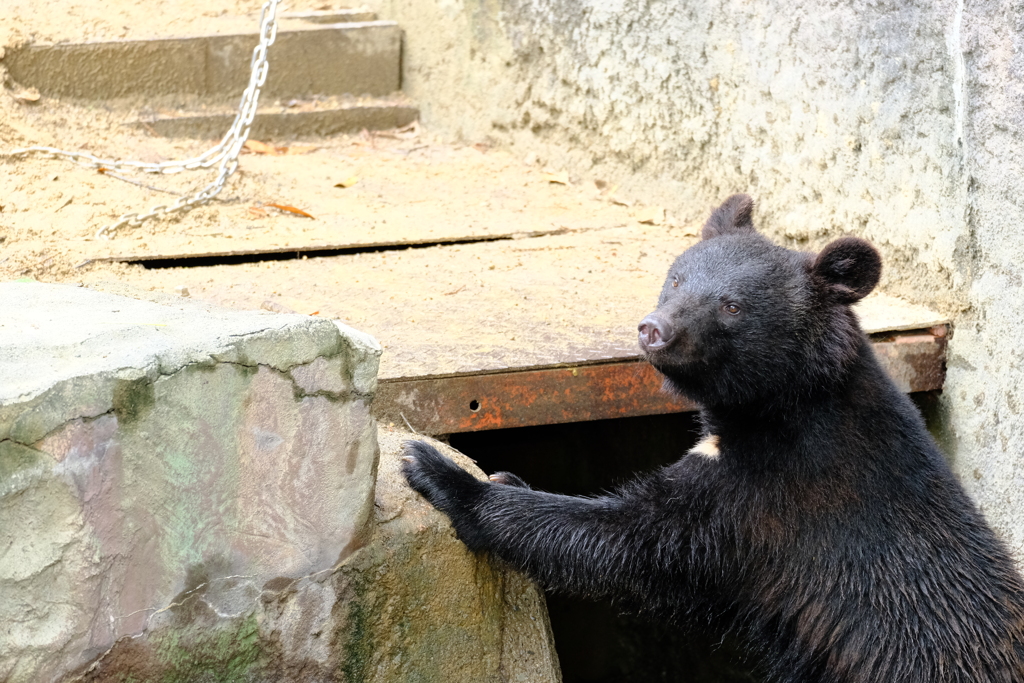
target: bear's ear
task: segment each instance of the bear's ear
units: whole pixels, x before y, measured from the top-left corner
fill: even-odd
[[[855,237],[843,237],[830,242],[818,255],[812,264],[812,272],[840,303],[848,304],[860,300],[872,291],[880,279],[882,264],[880,253],[865,240]]]
[[[753,201],[747,194],[735,194],[730,197],[714,211],[703,227],[701,239],[706,240],[722,235],[751,233],[755,232],[752,221]]]

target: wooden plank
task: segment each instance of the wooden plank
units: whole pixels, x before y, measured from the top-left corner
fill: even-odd
[[[863,330],[869,334],[876,334],[902,331],[926,329],[936,326],[946,326],[949,322],[949,317],[923,306],[911,303],[899,298],[876,292],[862,300],[853,307],[858,316]]]
[[[662,390],[661,376],[638,357],[609,363],[585,364],[521,371],[382,381],[373,408],[377,419],[409,427],[423,434],[441,434],[682,412],[696,409],[692,403]],[[941,389],[945,371],[946,326],[894,335],[875,341],[873,346],[882,364],[904,392]]]
[[[494,241],[277,262],[136,271],[142,285],[170,293],[184,285],[195,298],[210,300],[230,307],[261,308],[265,302],[298,312],[337,318],[379,339],[385,347],[379,372],[381,381],[490,373],[634,360],[637,356],[637,323],[655,307],[664,275],[675,256],[696,240],[678,227],[631,225],[507,241]],[[873,294],[855,307],[867,332],[928,328],[947,321],[940,313],[882,294]]]
[[[299,137],[330,136],[342,133],[357,133],[362,130],[372,131],[405,127],[419,119],[419,110],[413,103],[392,97],[375,99],[363,98],[354,102],[343,101],[333,102],[309,101],[281,111],[257,110],[252,122],[250,133],[251,139],[263,141],[291,140]],[[220,111],[201,110],[197,111],[180,110],[148,116],[130,125],[161,136],[198,139],[214,139],[230,128],[238,108],[223,107]]]
[[[353,146],[315,149],[301,143],[283,147],[280,155],[247,154],[241,158],[241,171],[225,191],[225,199],[183,215],[180,225],[172,230],[157,224],[150,235],[135,229],[121,231],[111,241],[97,240],[75,245],[81,259],[96,262],[135,262],[322,251],[358,250],[543,236],[620,226],[630,220],[630,209],[604,201],[581,189],[549,183],[537,169],[524,168],[500,152],[484,154],[471,147],[458,150],[413,145],[414,141],[370,138],[372,144],[393,146],[386,150]],[[186,193],[196,181],[188,173],[168,176],[142,175],[138,179],[155,187]],[[295,207],[311,215],[313,219],[275,208],[273,204]],[[457,194],[461,200],[456,207],[448,194]],[[169,203],[174,197],[160,198]]]

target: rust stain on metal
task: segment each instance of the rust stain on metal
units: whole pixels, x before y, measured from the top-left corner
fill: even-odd
[[[662,390],[662,378],[653,367],[636,358],[610,362],[426,378],[404,378],[381,381],[374,404],[374,413],[380,419],[409,426],[423,434],[441,434],[691,411],[696,409],[695,404]],[[892,334],[873,339],[873,348],[883,366],[903,392],[941,390],[945,374],[946,327]]]
[[[692,403],[661,390],[661,378],[650,365],[632,361],[427,379],[407,379],[381,382],[374,404],[374,411],[379,418],[402,424],[406,422],[421,433],[435,434],[606,419],[620,417],[678,412],[696,409]]]
[[[875,341],[873,345],[875,353],[899,388],[906,392],[928,391],[942,389],[945,377],[945,358],[948,332],[946,326],[937,326],[925,332],[918,331],[890,336],[884,340]]]

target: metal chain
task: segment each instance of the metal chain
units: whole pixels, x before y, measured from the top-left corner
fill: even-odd
[[[260,91],[265,83],[269,67],[266,50],[275,42],[277,31],[277,6],[281,0],[267,0],[262,7],[260,23],[260,41],[252,54],[250,79],[241,99],[238,112],[230,128],[218,144],[202,154],[187,160],[155,163],[102,159],[84,152],[70,152],[50,147],[37,146],[13,150],[7,157],[22,158],[33,155],[55,158],[65,158],[89,168],[101,168],[119,171],[141,171],[151,173],[171,174],[192,170],[209,168],[219,163],[217,176],[214,181],[190,195],[183,195],[171,204],[155,206],[145,213],[134,212],[123,214],[113,223],[100,229],[96,234],[97,239],[109,239],[113,232],[126,225],[136,226],[148,219],[190,209],[208,201],[220,193],[229,178],[239,166],[237,158],[248,136],[257,108]]]

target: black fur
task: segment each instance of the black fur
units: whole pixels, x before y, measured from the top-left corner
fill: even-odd
[[[717,448],[695,449],[664,469],[598,498],[567,497],[531,490],[511,475],[499,475],[497,484],[478,481],[425,443],[409,442],[404,470],[410,485],[450,517],[458,536],[475,552],[490,552],[534,577],[546,587],[582,596],[607,597],[633,609],[658,613],[694,625],[734,628],[763,655],[774,680],[786,682],[941,683],[977,682],[1024,683],[1024,584],[1008,553],[956,481],[911,402],[887,378],[848,305],[872,291],[880,276],[881,260],[870,244],[855,238],[837,239],[816,256],[776,247],[753,230],[751,199],[737,194],[715,212],[704,229],[704,240],[683,253],[671,268],[656,311],[640,337],[648,360],[664,375],[668,386],[699,403],[706,436],[716,437]]]

